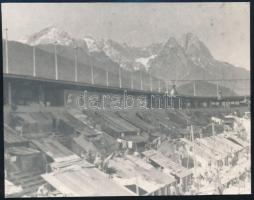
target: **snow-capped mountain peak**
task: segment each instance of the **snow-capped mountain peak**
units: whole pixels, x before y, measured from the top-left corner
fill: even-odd
[[[43,44],[51,44],[56,43],[60,45],[68,46],[72,44],[74,39],[70,37],[70,36],[67,32],[59,30],[58,28],[54,27],[47,27],[39,32],[34,34],[30,36],[25,39],[21,39],[23,40],[19,41],[33,46]]]
[[[168,48],[173,48],[179,46],[178,42],[177,41],[174,37],[170,37],[165,46],[170,47]]]
[[[195,56],[196,57],[202,57],[204,56],[211,59],[212,57],[212,56],[209,50],[204,44],[197,36],[192,33],[187,33],[183,35],[181,42],[180,42],[182,46],[186,52],[188,54],[193,56],[194,54]]]

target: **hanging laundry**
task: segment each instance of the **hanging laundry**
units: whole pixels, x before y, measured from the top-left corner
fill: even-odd
[[[132,149],[133,147],[133,142],[132,141],[128,141],[128,148]]]
[[[128,146],[127,141],[123,140],[122,141],[122,146],[123,148],[127,148]]]

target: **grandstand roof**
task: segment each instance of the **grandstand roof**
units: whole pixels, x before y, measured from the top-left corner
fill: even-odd
[[[66,80],[57,80],[50,78],[52,79],[45,77],[34,77],[30,75],[12,74],[8,74],[4,73],[3,76],[4,80],[6,78],[12,78],[10,79],[33,81],[40,82],[48,84],[61,85],[65,87],[65,88],[69,88],[73,89],[73,87],[77,87],[78,88],[83,87],[90,90],[95,90],[99,92],[106,92],[104,91],[113,92],[118,92],[123,93],[124,89],[125,90],[129,88],[123,88],[115,87],[113,86],[109,88],[109,87],[103,85],[95,84],[93,85],[89,83],[85,83]],[[219,101],[216,95],[216,97],[202,96],[191,96],[181,95],[182,98],[189,99],[197,99],[202,101],[203,100],[208,100]],[[240,101],[245,99],[246,96],[230,96],[226,97],[223,97],[222,100]],[[135,94],[151,94],[151,93],[150,89],[149,91],[134,89],[130,92],[128,93]],[[152,92],[154,94],[163,94],[163,92],[160,93],[156,91]],[[247,98],[250,98],[249,94],[248,96],[247,94]]]

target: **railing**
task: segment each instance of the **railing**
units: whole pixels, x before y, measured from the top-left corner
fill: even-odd
[[[69,59],[58,54],[58,49],[56,44],[53,53],[50,53],[39,48],[33,47],[16,42],[4,42],[6,47],[3,53],[3,70],[4,74],[24,75],[34,77],[69,81],[92,84],[93,85],[101,85],[109,87],[116,87],[128,89],[157,92],[169,92],[174,84],[176,84],[176,88],[179,94],[194,96],[216,96],[220,95],[225,96],[250,95],[250,79],[239,79],[203,80],[173,80],[163,81],[151,76],[150,71],[143,71],[139,70],[134,72],[120,68],[116,65],[106,69],[97,63],[93,63],[89,57],[87,58],[87,62],[79,62],[78,58],[82,57],[81,52],[76,49],[76,51],[73,50],[73,59]]]

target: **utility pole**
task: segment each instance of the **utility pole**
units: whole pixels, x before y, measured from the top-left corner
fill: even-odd
[[[56,47],[57,43],[57,42],[54,43],[54,47],[55,61],[55,79],[58,80],[58,66],[57,53],[57,45]]]
[[[33,46],[33,75],[35,78],[36,74],[36,64],[35,51],[35,46]]]
[[[171,97],[171,108],[172,110],[174,106],[173,105],[173,99],[172,95],[170,95]]]
[[[118,68],[119,72],[119,88],[122,88],[122,83],[121,70],[121,59],[122,59],[120,55],[118,62],[119,64],[119,70]]]
[[[131,71],[131,89],[133,90],[134,87],[133,82],[133,71]]]
[[[215,142],[215,129],[213,121],[212,123],[212,134]]]
[[[5,43],[5,47],[6,59],[6,72],[8,75],[9,71],[9,67],[8,52],[8,28],[5,29],[6,34],[6,38],[4,39],[6,39]]]
[[[108,88],[109,86],[109,74],[108,69],[107,67],[106,74],[106,84]]]
[[[158,91],[160,94],[161,90],[161,87],[160,78],[159,81],[159,86]]]
[[[136,187],[136,191],[138,197],[139,195],[139,190],[137,177],[136,175],[135,179],[136,185],[135,183]]]
[[[169,82],[167,80],[166,84],[166,88],[168,94],[169,92]]]
[[[142,75],[142,71],[140,69],[140,89],[143,90],[143,86]]]
[[[94,82],[94,68],[93,64],[90,65],[91,69],[91,83],[93,86]]]
[[[119,63],[119,87],[122,88],[122,84],[121,71],[121,65]]]
[[[8,81],[8,103],[10,107],[12,104],[12,90],[11,83],[12,82]]]
[[[94,68],[92,67],[94,67],[92,62],[91,59],[91,55],[89,51],[88,52],[88,57],[89,55],[88,59],[88,63],[90,67],[91,73],[91,83],[93,86],[94,82]]]
[[[152,83],[153,84],[152,82],[151,69],[149,70],[149,74],[150,86],[150,90],[152,93],[153,87]]]
[[[214,161],[216,164],[216,172],[215,187],[217,189],[219,189],[220,185],[220,183],[219,170],[218,161],[217,163],[215,158],[214,157]],[[215,129],[213,121],[212,123],[212,128],[213,142],[214,140],[213,144],[214,150],[216,148],[215,145]]]
[[[74,48],[75,52],[75,82],[78,82],[78,51],[77,53],[78,49],[77,47]]]
[[[196,96],[196,81],[194,79],[193,86],[193,90],[194,94],[192,95]]]
[[[194,166],[194,175],[196,175],[196,163],[195,148],[195,141],[194,136],[193,125],[191,125],[190,129],[191,127],[191,137],[193,152]]]
[[[161,107],[161,97],[159,95],[159,101],[158,104],[160,110]]]
[[[217,80],[216,85],[216,89],[217,97],[219,97],[219,84]]]
[[[164,96],[165,98],[164,97],[165,105],[165,109],[168,109],[168,91],[166,91]]]

